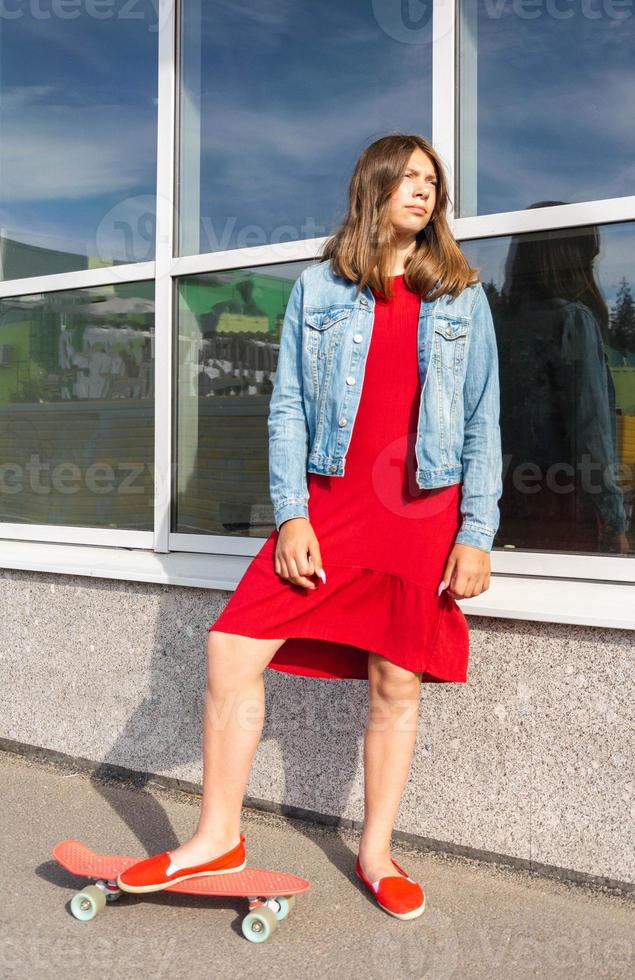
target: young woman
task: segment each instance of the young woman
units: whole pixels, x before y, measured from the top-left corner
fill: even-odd
[[[390,856],[390,843],[416,740],[421,682],[466,682],[469,640],[466,620],[455,600],[480,594],[490,586],[490,550],[498,525],[501,469],[497,348],[491,315],[483,288],[451,233],[446,218],[448,191],[442,163],[430,143],[418,135],[399,134],[383,137],[366,148],[356,164],[349,190],[349,209],[341,228],[328,242],[319,262],[306,268],[293,286],[285,314],[269,415],[270,490],[276,527],[251,563],[221,615],[209,626],[202,806],[195,836],[178,848],[143,860],[119,876],[122,890],[155,891],[191,876],[240,870],[246,865],[245,840],[240,831],[241,806],[264,719],[264,668],[326,678],[368,678],[369,710],[364,746],[365,820],[355,870],[383,909],[402,919],[414,918],[424,911],[425,893]]]

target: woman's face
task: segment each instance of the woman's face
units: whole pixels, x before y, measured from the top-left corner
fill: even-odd
[[[437,178],[433,163],[429,156],[417,147],[413,151],[404,170],[400,184],[391,196],[389,216],[399,236],[413,239],[419,231],[428,224],[436,203]]]

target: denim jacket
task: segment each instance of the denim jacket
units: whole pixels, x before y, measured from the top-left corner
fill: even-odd
[[[562,476],[570,469],[575,497],[586,498],[599,514],[605,535],[610,538],[625,532],[628,526],[623,491],[619,484],[620,457],[617,434],[616,389],[604,347],[600,325],[591,309],[583,303],[563,297],[525,296],[519,306],[499,318],[498,347],[508,368],[501,387],[502,439],[515,451],[506,456],[508,474],[529,462],[535,464],[545,477],[544,486],[550,487],[549,473],[557,485],[550,493],[563,493]],[[514,514],[518,492],[512,479],[505,483],[505,510]]]
[[[340,477],[345,473],[346,453],[351,440],[373,328],[375,298],[369,285],[358,295],[356,284],[333,273],[330,260],[306,267],[292,286],[282,326],[278,361],[269,408],[269,489],[277,529],[291,517],[309,517],[307,472]],[[502,457],[499,421],[500,403],[497,343],[489,304],[481,282],[466,287],[456,299],[447,293],[433,301],[421,300],[416,344],[421,388],[416,439],[416,484],[421,488],[436,488],[462,482],[462,524],[454,541],[490,551],[500,522],[498,502],[502,494]]]

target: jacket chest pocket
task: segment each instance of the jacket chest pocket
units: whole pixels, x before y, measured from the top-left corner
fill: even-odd
[[[304,348],[308,356],[316,397],[329,378],[334,358],[341,339],[353,313],[352,307],[321,307],[305,308],[304,317]]]
[[[449,317],[437,315],[434,320],[433,345],[433,358],[438,373],[443,374],[447,373],[455,377],[461,374],[468,332],[468,319],[459,317]]]

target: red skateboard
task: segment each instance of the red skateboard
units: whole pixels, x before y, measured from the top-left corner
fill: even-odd
[[[186,894],[246,898],[249,904],[249,911],[242,921],[242,932],[250,942],[261,943],[267,940],[280,921],[287,917],[295,901],[295,896],[309,888],[310,882],[293,874],[248,867],[239,872],[187,879],[161,890]],[[71,898],[70,909],[74,917],[82,921],[92,920],[110,902],[117,900],[123,893],[115,882],[121,871],[142,859],[138,857],[98,854],[79,841],[71,839],[57,844],[52,853],[56,861],[73,875],[95,879],[95,884],[90,884]]]

